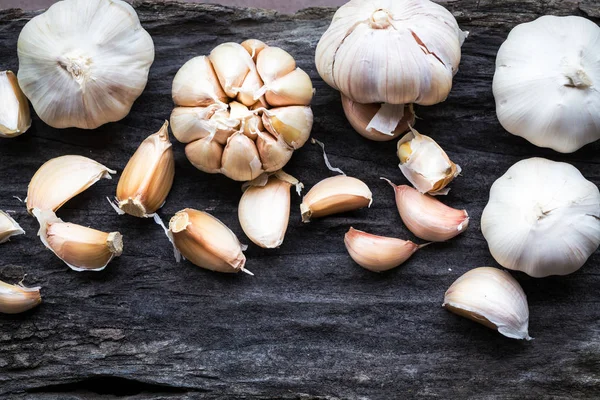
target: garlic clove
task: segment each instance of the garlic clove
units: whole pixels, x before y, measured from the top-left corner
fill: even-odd
[[[0,244],[9,241],[10,238],[14,236],[25,234],[25,232],[15,220],[7,213],[0,211]]]
[[[263,123],[261,117],[257,115],[253,115],[253,116],[245,120],[242,124],[242,132],[249,138],[255,142],[258,138],[258,134],[264,131],[265,128]]]
[[[114,257],[118,257],[122,254],[123,248],[122,235],[117,232],[107,233],[70,223],[66,223],[60,219],[50,210],[43,211],[36,208],[32,211],[40,225],[39,235],[43,244],[72,269],[76,271],[102,271]]]
[[[313,124],[313,113],[310,107],[300,106],[290,106],[288,107],[276,108],[264,111],[262,117],[264,127],[272,134],[276,137],[282,137],[288,145],[295,149],[301,148],[309,139]]]
[[[296,69],[296,63],[293,57],[289,53],[282,49],[277,47],[267,47],[261,51],[257,58],[256,65],[258,72],[267,86],[279,78],[281,78],[292,72]]]
[[[223,103],[227,102],[227,96],[221,87],[219,81],[209,58],[205,56],[199,56],[191,59],[182,66],[177,73],[173,81],[172,92],[172,96],[174,103],[180,106],[191,107],[206,107],[220,102]]]
[[[258,135],[264,128],[260,117],[254,112],[249,110],[247,106],[241,103],[237,102],[232,102],[230,105],[230,117],[235,120],[241,121],[240,130],[249,138],[254,141],[257,139]]]
[[[265,172],[274,172],[283,168],[290,160],[293,154],[293,149],[286,144],[281,138],[277,139],[268,133],[260,132],[256,141],[256,145],[262,163],[262,167]]]
[[[102,178],[111,179],[110,174],[115,174],[116,172],[95,161],[85,157],[73,155],[68,155],[52,159],[48,161],[40,167],[30,182],[28,189],[28,195],[26,201],[28,211],[31,215],[33,208],[56,211],[69,200],[87,189]]]
[[[256,62],[257,58],[261,51],[268,47],[265,43],[259,40],[255,39],[249,39],[241,43],[241,45],[249,53],[253,60],[254,61]]]
[[[169,224],[169,231],[175,247],[187,260],[200,267],[214,271],[228,273],[237,273],[244,269],[246,259],[242,251],[242,246],[233,232],[224,224],[216,218],[207,213],[191,209],[186,209],[177,213],[171,220]]]
[[[239,90],[237,100],[248,107],[253,105],[256,103],[255,94],[262,88],[264,84],[256,70],[252,69],[248,74],[245,79],[243,84]]]
[[[456,210],[445,205],[438,200],[431,196],[423,194],[412,188],[406,185],[397,186],[385,179],[395,190],[397,207],[403,222],[414,235],[424,240],[432,242],[441,242],[449,240],[455,237],[467,229],[469,222],[469,216],[465,210]]]
[[[210,53],[209,58],[212,63],[221,86],[228,97],[232,98],[236,98],[248,74],[255,69],[252,59],[246,50],[240,44],[229,42],[215,47]]]
[[[168,132],[168,122],[165,122],[159,131],[145,139],[129,161],[120,178],[117,189],[117,199],[119,208],[128,214],[138,217],[151,217],[164,203],[171,189],[175,175],[174,156]]]
[[[223,148],[217,141],[213,140],[209,137],[195,141],[187,145],[185,149],[185,153],[188,159],[193,166],[202,171],[208,173],[215,174],[221,172],[221,162],[223,154]]]
[[[27,288],[21,285],[13,285],[0,281],[0,313],[9,314],[16,314],[25,312],[38,306],[41,302],[40,287]]]
[[[27,131],[31,125],[31,118],[30,114],[29,103],[19,86],[17,78],[12,71],[2,71],[0,74],[0,137],[9,138],[15,137],[20,135]]]
[[[297,106],[307,106],[311,103],[314,93],[312,82],[308,74],[298,67],[290,73],[274,81],[266,86],[266,93],[265,95],[267,103],[274,107]]]
[[[303,222],[308,223],[311,219],[324,217],[329,215],[351,211],[366,207],[370,207],[372,203],[372,194],[367,185],[358,179],[343,175],[326,178],[315,185],[305,196],[300,207]]]
[[[222,159],[222,167],[221,172],[231,179],[238,181],[250,181],[255,179],[263,173],[262,165],[256,144],[240,131],[229,138],[228,143],[223,152]]]
[[[528,335],[529,311],[526,296],[518,282],[507,272],[496,268],[482,267],[469,271],[456,280],[445,293],[443,307],[456,314],[465,317],[495,330],[508,338],[529,340],[533,339]]]
[[[208,107],[178,107],[173,110],[170,120],[172,132],[178,141],[186,144],[212,135],[216,141],[221,144],[226,144],[229,137],[239,129],[239,122],[229,116],[229,112],[220,105],[213,105]]]
[[[384,272],[395,268],[401,265],[405,262],[417,251],[423,247],[409,241],[373,235],[352,228],[346,233],[344,241],[347,251],[355,262],[365,269],[375,272]]]
[[[411,127],[411,132],[404,136],[398,143],[398,156],[400,160],[400,168],[405,177],[410,181],[417,190],[422,193],[428,193],[432,195],[447,194],[449,190],[444,188],[456,177],[460,174],[461,168],[450,160],[448,156],[445,152],[434,140],[427,136],[422,135]]]

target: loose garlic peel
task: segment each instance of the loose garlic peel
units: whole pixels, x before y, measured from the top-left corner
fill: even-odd
[[[453,76],[457,71],[461,56],[460,48],[466,36],[459,28],[455,19],[448,10],[428,0],[407,0],[401,1],[379,0],[352,0],[338,9],[330,26],[321,39],[316,49],[316,67],[323,80],[354,102],[365,104],[383,103],[379,111],[373,118],[370,125],[375,130],[388,135],[396,130],[403,117],[405,104],[433,105],[445,100],[451,89]]]
[[[25,234],[25,232],[15,220],[7,213],[0,211],[0,244],[9,241],[11,237],[19,235]]]
[[[581,17],[571,16],[564,17],[543,16],[534,21],[516,26],[502,45],[497,55],[493,89],[499,121],[508,132],[526,139],[537,146],[550,148],[562,153],[571,153],[590,143],[600,139],[600,68],[600,28],[593,22]]]
[[[589,181],[573,166],[540,158],[531,158],[517,163],[495,182],[491,188],[489,201],[483,212],[481,220],[481,230],[488,243],[491,254],[499,264],[508,269],[522,271],[533,277],[544,277],[552,275],[567,275],[580,269],[600,245],[600,193],[596,185]]]
[[[482,267],[469,271],[456,280],[445,293],[443,307],[454,313],[467,318],[496,330],[503,335],[510,338],[532,340],[528,333],[529,311],[526,296],[518,282],[507,272],[496,268]]]
[[[72,269],[76,271],[103,271],[113,258],[121,256],[123,249],[123,242],[121,234],[117,232],[107,233],[78,225],[64,222],[51,211],[34,209],[33,213],[40,225],[39,236],[43,244]]]
[[[409,180],[418,191],[422,193],[427,193],[431,195],[447,195],[450,189],[446,189],[446,186],[461,173],[461,168],[450,160],[448,156],[442,148],[430,137],[422,135],[411,127],[411,132],[404,136],[398,143],[398,156],[400,160],[400,168],[405,177]]]
[[[0,313],[9,314],[16,314],[25,312],[37,306],[41,303],[40,287],[27,288],[19,284],[17,285],[13,285],[0,281]]]
[[[31,119],[28,100],[20,89],[17,78],[12,71],[2,71],[0,74],[0,137],[9,138],[15,137],[20,135],[27,131],[31,125]]]
[[[295,150],[303,146],[309,138],[313,123],[313,114],[309,105],[312,99],[314,90],[309,76],[297,67],[293,57],[281,49],[269,46],[259,41],[252,39],[241,44],[225,43],[216,47],[209,56],[202,56],[191,59],[178,71],[173,82],[172,96],[176,106],[171,115],[171,125],[174,136],[181,142],[186,144],[186,156],[195,167],[207,173],[221,173],[236,181],[252,181],[265,172],[274,172],[286,165]]]
[[[138,98],[146,86],[149,70],[154,58],[154,45],[151,37],[142,27],[134,9],[123,0],[63,0],[54,4],[45,12],[31,19],[24,27],[19,37],[18,44],[19,70],[18,74],[19,84],[40,118],[49,125],[56,128],[76,127],[86,129],[94,129],[106,123],[120,120],[128,114],[134,101]]]
[[[69,200],[90,187],[99,180],[104,178],[111,179],[111,174],[115,174],[116,172],[93,160],[82,156],[68,155],[51,159],[40,167],[30,182],[28,189],[28,195],[26,200],[28,213],[32,214],[33,209],[56,211]]]

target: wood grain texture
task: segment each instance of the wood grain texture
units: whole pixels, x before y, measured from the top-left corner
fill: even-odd
[[[143,24],[154,38],[157,53],[147,88],[126,119],[93,131],[51,129],[35,117],[31,130],[20,138],[0,141],[0,209],[11,210],[28,234],[1,246],[0,279],[16,283],[26,274],[26,285],[41,285],[44,303],[37,309],[20,316],[0,316],[0,397],[14,399],[75,399],[123,396],[133,399],[212,398],[243,399],[368,399],[399,398],[482,399],[597,398],[600,394],[600,256],[596,253],[578,273],[562,278],[534,279],[516,272],[530,302],[532,342],[517,342],[442,310],[443,293],[454,280],[469,269],[494,263],[478,225],[492,183],[516,161],[536,155],[575,164],[590,181],[600,184],[599,142],[569,156],[541,149],[503,131],[496,118],[491,87],[496,52],[512,27],[545,14],[586,16],[598,23],[599,1],[524,0],[460,0],[443,2],[455,15],[463,29],[470,31],[453,91],[446,102],[429,108],[418,107],[418,130],[435,138],[463,170],[445,201],[451,206],[467,209],[472,217],[469,231],[449,243],[430,246],[416,254],[403,268],[378,276],[355,265],[344,250],[343,236],[350,226],[376,234],[416,240],[402,224],[395,208],[393,190],[379,179],[382,175],[403,184],[393,143],[370,143],[352,131],[343,114],[338,94],[321,81],[314,66],[314,48],[333,15],[334,9],[308,9],[290,17],[263,10],[171,3],[140,2],[135,5]],[[29,180],[44,161],[65,154],[83,154],[121,171],[143,138],[159,129],[173,107],[170,95],[172,78],[183,63],[225,41],[241,41],[252,36],[288,50],[311,76],[316,86],[314,136],[325,143],[332,163],[369,184],[376,200],[371,209],[301,224],[298,197],[294,196],[292,218],[284,246],[272,252],[249,246],[247,267],[257,276],[223,276],[187,264],[176,264],[166,237],[152,221],[117,216],[104,198],[115,193],[117,180],[104,180],[65,205],[58,215],[66,221],[124,233],[125,252],[102,273],[74,273],[47,251],[36,237],[37,225],[14,196],[25,198]],[[186,206],[208,211],[225,222],[246,243],[235,210],[241,195],[240,185],[221,176],[200,173],[187,162],[181,144],[175,144],[177,173],[174,188],[160,214],[165,220]],[[35,13],[8,9],[0,12],[0,57],[2,68],[18,70],[16,46],[19,31]],[[307,145],[296,154],[286,169],[309,187],[329,175],[318,147]]]

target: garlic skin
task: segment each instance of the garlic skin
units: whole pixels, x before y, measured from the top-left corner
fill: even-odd
[[[19,235],[25,234],[25,232],[15,220],[7,213],[0,211],[0,244],[4,243],[10,240],[11,237]]]
[[[28,100],[20,89],[17,78],[12,71],[2,71],[0,74],[0,137],[7,138],[11,138],[19,136],[29,129],[31,125],[31,119]]]
[[[41,302],[40,287],[27,288],[21,285],[13,285],[0,281],[0,313],[9,314],[16,314],[25,312],[38,306]]]
[[[149,70],[154,58],[154,45],[151,37],[142,27],[135,11],[127,2],[119,0],[63,0],[54,4],[45,12],[31,19],[24,27],[18,39],[19,70],[18,75],[19,84],[40,118],[54,128],[76,127],[86,129],[94,129],[106,123],[121,120],[129,113],[133,103],[143,91],[147,82]]]
[[[399,168],[404,175],[419,192],[434,195],[447,195],[450,189],[446,189],[446,186],[462,172],[461,168],[450,160],[448,156],[442,148],[431,138],[421,134],[411,127],[411,132],[404,136],[398,143],[398,156],[400,160]]]
[[[161,129],[156,133],[151,135],[143,141],[128,163],[122,174],[118,185],[116,198],[119,209],[132,216],[147,218],[152,216],[164,203],[171,189],[175,175],[174,156],[168,132],[168,122],[165,122]]]
[[[406,105],[403,110],[403,114],[402,118],[393,131],[389,133],[383,133],[376,130],[369,126],[371,122],[380,109],[380,105],[375,103],[371,104],[363,104],[355,102],[342,94],[342,103],[345,114],[348,120],[352,126],[359,134],[367,139],[381,142],[394,140],[407,131],[411,125],[413,127],[416,121],[416,116],[414,112],[413,105]]]
[[[554,275],[567,275],[580,269],[600,245],[600,193],[596,185],[589,181],[573,166],[540,158],[532,158],[518,162],[492,185],[489,201],[483,212],[481,220],[481,230],[488,243],[491,254],[498,263],[508,269],[522,271],[533,277],[539,278]]]
[[[456,314],[465,317],[497,331],[508,338],[526,340],[532,340],[528,333],[529,311],[526,296],[518,282],[507,272],[496,268],[495,268],[484,267],[471,270],[457,279],[445,293],[443,307]]]
[[[373,235],[351,228],[346,234],[344,240],[345,245],[348,252],[354,261],[362,267],[373,272],[384,272],[398,267],[404,263],[416,252],[423,247],[409,241]]]
[[[406,185],[397,186],[383,177],[395,190],[396,200],[397,206],[402,220],[409,230],[416,236],[424,240],[431,242],[443,242],[451,239],[459,235],[467,229],[469,222],[469,218],[468,213],[464,210],[457,210],[445,205],[432,196],[420,193],[415,189]]]
[[[34,209],[33,213],[40,225],[39,236],[43,244],[72,269],[79,272],[86,271],[103,271],[113,258],[121,256],[123,249],[122,235],[117,232],[107,233],[70,223],[66,223],[59,218],[51,211]]]
[[[534,21],[518,25],[510,33],[498,52],[493,87],[498,119],[508,132],[524,138],[536,146],[550,148],[562,153],[572,153],[587,144],[600,139],[600,92],[596,89],[600,83],[600,40],[600,28],[593,22],[581,17],[571,16],[562,17],[552,16],[543,16]]]
[[[31,215],[33,209],[56,211],[69,200],[87,189],[101,179],[112,179],[110,175],[116,172],[95,161],[85,157],[73,155],[68,155],[55,158],[48,161],[40,167],[30,182],[26,202],[28,211]]]
[[[367,185],[358,179],[343,175],[339,175],[325,179],[316,184],[304,197],[300,209],[301,207],[302,222],[307,223],[313,219],[360,209],[366,207],[370,207],[373,201],[371,192]]]

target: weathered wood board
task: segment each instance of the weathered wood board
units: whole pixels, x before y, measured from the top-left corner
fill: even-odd
[[[321,81],[314,66],[314,48],[333,15],[334,9],[309,9],[292,16],[262,10],[170,3],[140,2],[135,5],[144,26],[155,39],[156,57],[147,88],[126,119],[91,132],[52,129],[35,117],[31,130],[17,139],[0,141],[0,209],[11,210],[28,233],[0,247],[0,279],[14,283],[26,276],[26,285],[41,285],[44,303],[37,309],[20,316],[0,316],[0,397],[5,398],[67,399],[124,396],[137,399],[201,398],[266,399],[501,398],[599,398],[600,394],[600,255],[596,253],[580,272],[564,278],[534,279],[515,273],[529,297],[532,342],[511,341],[480,325],[446,312],[441,306],[444,292],[457,277],[476,266],[495,265],[478,226],[491,184],[516,161],[536,155],[572,163],[589,179],[600,185],[599,142],[569,156],[541,149],[505,132],[496,120],[491,86],[496,52],[512,27],[545,14],[580,15],[599,22],[600,2],[547,0],[459,0],[444,2],[470,36],[463,46],[463,60],[448,101],[430,108],[418,107],[418,130],[435,138],[464,169],[445,201],[456,208],[465,207],[472,217],[470,229],[455,241],[426,248],[398,270],[378,276],[353,264],[345,250],[342,237],[350,226],[376,233],[415,240],[398,217],[391,188],[378,178],[385,176],[398,183],[405,182],[397,166],[394,143],[372,143],[355,134],[343,116],[338,94]],[[36,236],[37,225],[14,196],[25,198],[29,180],[43,161],[65,154],[83,154],[121,171],[141,140],[159,128],[172,109],[170,90],[173,77],[183,63],[225,41],[241,41],[252,36],[288,50],[313,79],[316,87],[314,137],[325,142],[332,163],[369,184],[376,199],[371,209],[301,224],[298,197],[294,197],[292,221],[283,247],[269,252],[250,245],[247,265],[257,276],[224,276],[202,270],[187,263],[176,264],[167,238],[152,221],[117,216],[104,198],[114,194],[118,179],[102,181],[64,206],[58,213],[63,219],[105,230],[119,230],[125,235],[125,253],[101,273],[74,273],[44,248]],[[201,174],[185,158],[182,144],[176,144],[176,183],[161,215],[165,220],[186,206],[208,211],[224,221],[247,243],[236,218],[241,186],[221,176]],[[0,68],[18,70],[16,43],[21,28],[36,13],[7,10],[0,12]],[[318,147],[309,145],[297,152],[286,170],[310,187],[329,175]]]

